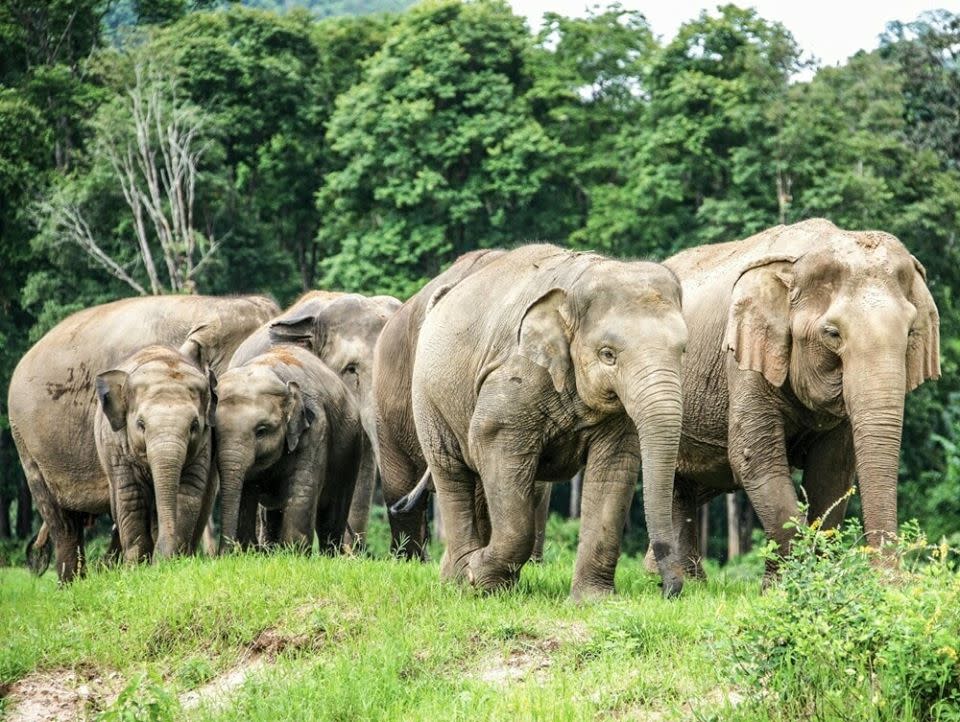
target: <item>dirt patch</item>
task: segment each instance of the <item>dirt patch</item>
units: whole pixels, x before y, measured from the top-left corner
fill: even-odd
[[[485,660],[476,676],[482,681],[497,686],[505,686],[531,678],[543,677],[545,673],[553,664],[555,653],[560,649],[562,642],[582,642],[589,639],[589,630],[581,621],[556,625],[551,630],[551,636],[538,637],[525,634],[514,637],[512,647],[507,650],[499,650]]]
[[[261,655],[250,654],[242,659],[237,665],[198,688],[180,695],[179,700],[181,707],[186,710],[191,709],[204,705],[211,709],[224,708],[231,694],[242,685],[250,675],[264,668],[268,662],[267,658]]]
[[[83,676],[72,670],[54,670],[48,672],[34,673],[12,684],[6,692],[6,708],[5,721],[10,722],[63,722],[89,718],[115,701],[123,682],[118,674],[112,674],[106,677],[96,676]]]
[[[224,707],[232,693],[242,686],[250,675],[264,669],[281,653],[288,650],[311,649],[317,640],[305,634],[299,635],[285,635],[273,629],[264,629],[248,646],[247,651],[237,664],[200,687],[180,695],[179,700],[182,709],[192,709],[202,705],[212,709],[219,709]]]

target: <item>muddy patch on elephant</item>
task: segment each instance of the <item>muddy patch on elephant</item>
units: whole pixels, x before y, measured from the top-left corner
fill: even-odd
[[[92,717],[95,713],[109,706],[116,698],[121,687],[122,678],[116,673],[106,676],[84,676],[72,670],[54,670],[49,672],[34,673],[12,684],[5,692],[5,721],[10,722],[64,722]]]

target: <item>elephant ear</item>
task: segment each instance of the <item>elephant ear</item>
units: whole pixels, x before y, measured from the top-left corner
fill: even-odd
[[[518,331],[518,354],[544,368],[549,372],[555,389],[559,393],[566,390],[568,376],[572,366],[569,347],[572,330],[566,292],[559,288],[554,288],[538,298],[527,307],[521,319]]]
[[[113,369],[99,374],[96,378],[96,392],[103,412],[107,418],[113,431],[120,431],[126,425],[127,405],[125,393],[125,385],[128,377],[127,373],[119,369]]]
[[[790,362],[791,337],[789,312],[793,278],[791,271],[795,256],[772,256],[758,260],[743,269],[733,288],[725,336],[724,348],[733,351],[739,369],[760,372],[771,385],[781,387],[787,378]]]
[[[197,323],[189,332],[186,339],[179,349],[180,353],[190,360],[197,368],[201,369],[214,366],[216,361],[214,355],[220,340],[223,336],[223,322],[218,318]]]
[[[206,425],[211,428],[215,426],[215,417],[218,404],[218,398],[217,389],[218,383],[217,378],[212,369],[208,367],[207,372],[209,396],[206,402]]]
[[[307,307],[296,313],[275,320],[269,327],[269,335],[272,344],[294,344],[305,348],[318,357],[325,343],[326,325],[315,307]]]
[[[928,379],[938,379],[941,374],[939,353],[940,345],[940,335],[939,330],[940,322],[938,310],[926,283],[926,270],[916,258],[911,256],[916,271],[910,293],[909,299],[917,310],[917,319],[908,341],[906,372],[906,392],[911,391]]]
[[[294,451],[299,444],[301,436],[310,426],[316,418],[316,413],[305,400],[297,383],[291,381],[286,384],[287,393],[284,412],[286,419],[286,444],[289,451]]]

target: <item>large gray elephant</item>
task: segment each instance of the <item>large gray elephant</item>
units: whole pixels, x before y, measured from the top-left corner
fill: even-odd
[[[110,509],[116,524],[120,552],[126,561],[148,560],[155,551],[160,559],[195,549],[205,529],[216,494],[215,476],[211,476],[212,426],[216,403],[216,381],[212,371],[202,369],[175,349],[151,345],[135,353],[116,368],[99,373],[94,383],[103,413],[95,416],[94,431],[98,456],[109,481]]]
[[[273,301],[258,297],[219,298],[199,296],[168,296],[127,299],[91,308],[72,315],[53,328],[25,354],[14,371],[9,390],[9,414],[13,437],[34,499],[53,542],[58,574],[62,582],[70,581],[83,566],[83,526],[89,515],[111,511],[109,479],[98,457],[94,422],[100,411],[95,385],[96,374],[113,369],[144,347],[152,345],[179,347],[182,354],[198,361],[198,367],[212,369],[215,374],[223,370],[242,339],[279,311]],[[160,463],[164,454],[147,450],[151,463]],[[161,513],[173,518],[173,509]]]
[[[411,383],[418,336],[432,298],[441,289],[447,289],[504,254],[505,250],[475,250],[460,257],[445,271],[432,280],[419,292],[406,301],[385,325],[377,342],[374,355],[373,396],[376,415],[378,454],[384,498],[388,509],[392,540],[391,551],[409,558],[424,559],[427,536],[427,501],[433,490],[433,482],[427,471],[427,465],[417,437],[413,418]]]
[[[242,344],[231,361],[231,366],[238,366],[263,353],[275,344],[295,344],[310,350],[332,369],[356,398],[366,436],[349,518],[350,542],[361,541],[366,530],[377,473],[375,415],[372,388],[374,346],[385,324],[401,305],[399,300],[387,295],[368,297],[358,294],[327,291],[312,291],[305,294],[287,310],[261,327]]]
[[[663,580],[664,595],[675,595],[682,588],[682,570],[673,533],[671,503],[682,412],[680,369],[687,333],[682,315],[680,285],[673,273],[657,263],[616,261],[591,253],[578,253],[547,245],[531,245],[504,254],[437,297],[420,330],[413,373],[413,409],[417,433],[437,489],[446,546],[440,569],[444,579],[463,577],[482,590],[513,585],[534,546],[535,480],[564,481],[585,466],[582,494],[582,524],[571,594],[576,599],[612,592],[624,524],[642,462],[646,520]],[[475,497],[480,485],[489,510],[490,538],[485,540],[477,522]]]
[[[689,249],[665,262],[682,280],[685,318],[691,337],[683,378],[684,416],[676,483],[675,520],[688,573],[703,575],[696,556],[695,508],[716,494],[743,487],[768,534],[786,554],[793,532],[783,526],[797,511],[798,498],[791,479],[791,467],[802,469],[811,520],[825,514],[858,478],[868,543],[878,547],[898,530],[896,488],[905,393],[939,374],[939,314],[926,284],[924,269],[896,237],[877,231],[851,232],[819,218],[787,226],[778,226],[741,241]],[[833,527],[843,518],[846,502],[835,505],[823,523]]]
[[[359,410],[353,395],[337,375],[307,349],[281,345],[230,369],[220,378],[217,414],[217,457],[222,493],[223,515],[221,551],[235,542],[245,549],[255,542],[258,503],[266,509],[265,539],[309,551],[316,530],[322,551],[335,552],[342,544],[364,441]]]

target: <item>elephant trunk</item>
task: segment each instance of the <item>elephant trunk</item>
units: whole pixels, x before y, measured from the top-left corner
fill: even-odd
[[[674,596],[682,590],[682,569],[673,527],[672,506],[675,474],[682,422],[682,402],[680,374],[672,368],[660,367],[637,374],[627,381],[626,394],[619,395],[625,408],[636,426],[640,438],[645,519],[652,546],[663,582],[664,596]]]
[[[220,552],[224,553],[230,549],[237,540],[240,506],[244,480],[252,462],[245,453],[231,450],[225,443],[221,443],[221,448],[218,455],[218,463],[222,501],[222,518],[220,548]]]
[[[905,353],[898,349],[885,355],[887,360],[876,361],[876,354],[871,356],[869,366],[853,367],[845,366],[843,381],[843,393],[852,428],[858,480],[868,544],[878,548],[885,542],[891,542],[897,531],[897,486],[905,391]]]
[[[169,558],[178,552],[186,540],[177,538],[178,495],[181,478],[187,455],[187,446],[181,434],[167,432],[162,435],[148,440],[146,447],[148,464],[150,468],[154,489],[158,522],[158,532],[155,553],[156,558]]]

